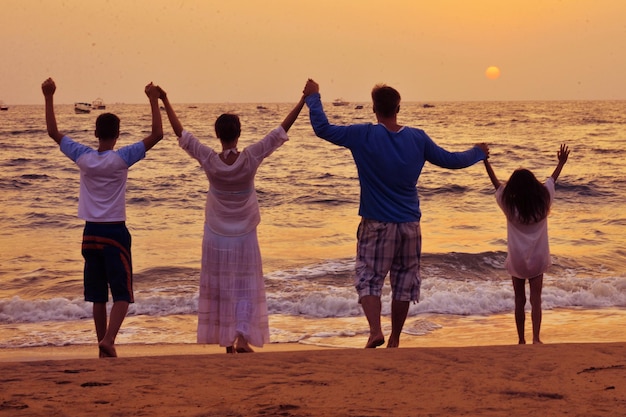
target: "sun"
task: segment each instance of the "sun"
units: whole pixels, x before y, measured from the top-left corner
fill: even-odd
[[[486,69],[485,74],[485,76],[490,79],[494,80],[500,77],[500,69],[496,66],[490,66]]]

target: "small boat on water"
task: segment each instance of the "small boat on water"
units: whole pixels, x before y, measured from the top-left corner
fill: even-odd
[[[345,101],[341,98],[337,98],[339,99],[335,99],[332,104],[334,105],[332,106],[346,106],[350,103],[346,101]]]
[[[91,108],[97,110],[102,110],[106,109],[106,106],[101,98],[96,98],[91,104]]]
[[[0,111],[6,111],[8,110],[8,106],[2,101],[0,101]]]
[[[74,103],[74,109],[75,113],[80,114],[90,113],[91,111],[91,105],[90,103],[82,102],[78,102]]]
[[[360,110],[358,109],[363,109],[364,106],[362,105],[357,105],[356,104],[355,109]]]

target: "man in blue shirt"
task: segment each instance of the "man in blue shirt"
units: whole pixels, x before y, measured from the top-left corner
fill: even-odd
[[[372,91],[373,109],[378,122],[341,126],[330,124],[323,110],[318,83],[309,79],[304,89],[312,126],[317,136],[339,146],[347,147],[352,153],[357,169],[361,188],[359,214],[362,218],[357,233],[357,245],[355,286],[359,296],[359,301],[370,326],[370,333],[366,348],[374,348],[385,343],[381,325],[381,295],[385,277],[389,272],[392,291],[392,331],[387,344],[389,348],[398,347],[400,335],[407,316],[410,302],[419,301],[421,241],[420,220],[421,215],[417,187],[419,176],[426,161],[441,167],[455,169],[468,167],[488,157],[488,148],[486,144],[478,144],[464,152],[449,152],[437,145],[423,130],[399,125],[396,120],[400,107],[400,94],[394,89],[385,85],[376,85]]]

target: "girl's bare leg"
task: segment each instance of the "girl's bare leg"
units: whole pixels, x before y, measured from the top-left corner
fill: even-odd
[[[525,326],[525,306],[526,302],[525,287],[525,280],[520,278],[512,277],[512,281],[514,290],[515,306],[515,319],[518,336],[518,344],[525,344],[524,328]]]
[[[533,332],[533,344],[541,344],[540,336],[540,332],[542,317],[542,297],[543,275],[543,274],[530,279],[529,278],[530,290],[531,315]]]

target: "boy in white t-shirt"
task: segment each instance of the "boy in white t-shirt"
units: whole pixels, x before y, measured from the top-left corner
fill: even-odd
[[[42,89],[45,99],[45,110],[48,135],[58,143],[62,152],[80,167],[80,187],[78,217],[86,221],[83,234],[82,253],[85,260],[84,275],[84,299],[93,303],[93,315],[99,346],[99,357],[116,357],[115,339],[125,317],[130,303],[134,302],[132,280],[131,237],[126,226],[125,195],[128,168],[145,157],[145,153],[163,138],[161,114],[158,106],[159,88],[151,83],[144,88],[150,102],[152,115],[152,129],[150,135],[136,143],[114,150],[119,134],[120,119],[112,113],[104,113],[97,117],[95,135],[100,143],[97,150],[76,142],[58,131],[54,110],[53,99],[56,88],[54,81],[49,78],[42,83]],[[110,317],[107,324],[107,305],[109,287],[113,300]]]

